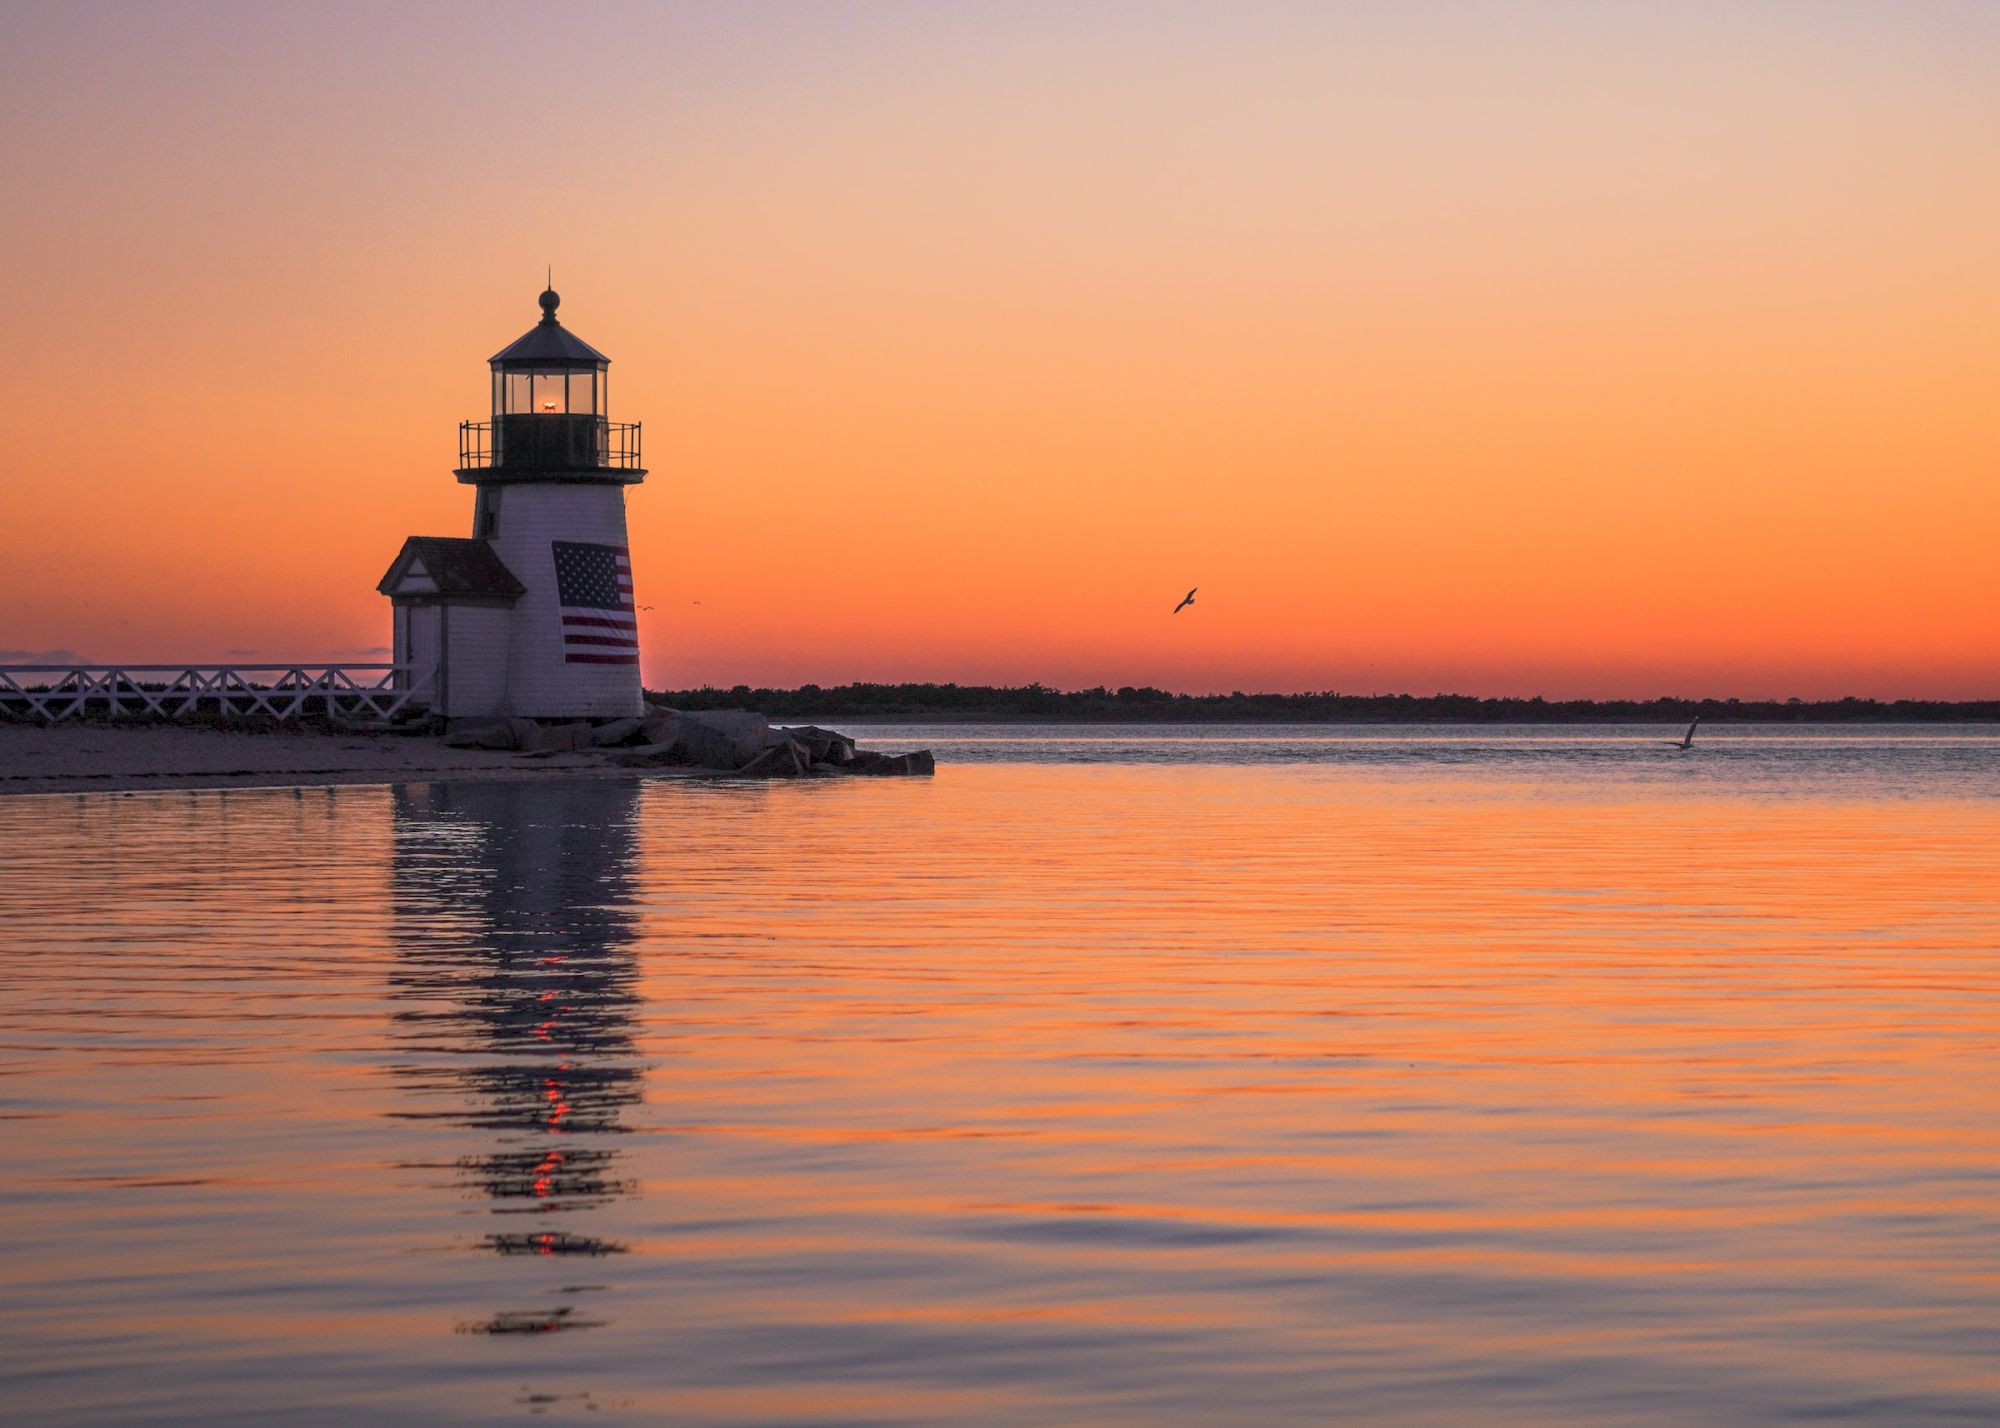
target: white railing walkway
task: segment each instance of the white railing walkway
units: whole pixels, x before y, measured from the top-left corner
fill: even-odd
[[[294,719],[309,715],[386,720],[428,709],[434,697],[431,670],[389,663],[198,665],[138,664],[108,665],[0,664],[0,717],[53,723],[69,717],[132,715],[172,719],[200,713]]]

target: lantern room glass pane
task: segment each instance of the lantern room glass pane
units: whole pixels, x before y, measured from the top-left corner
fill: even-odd
[[[504,412],[508,414],[524,413],[532,410],[531,399],[531,384],[529,374],[509,371],[505,374],[506,396]]]
[[[572,413],[593,414],[598,411],[595,394],[595,373],[589,371],[573,372],[568,375],[568,411]]]
[[[532,411],[541,414],[565,412],[568,408],[565,372],[533,373]]]

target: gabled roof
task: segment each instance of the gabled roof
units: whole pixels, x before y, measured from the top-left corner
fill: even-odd
[[[520,338],[489,359],[491,363],[514,362],[607,363],[609,358],[562,327],[555,314],[560,298],[551,288],[539,297],[544,316],[539,323]]]
[[[413,563],[419,563],[435,589],[424,594],[513,600],[525,593],[525,588],[494,552],[488,542],[482,539],[414,536],[407,538],[401,550],[377,586],[379,593],[392,596],[400,592]]]

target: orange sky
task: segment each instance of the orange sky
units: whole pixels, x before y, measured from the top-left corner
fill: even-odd
[[[2000,85],[2000,11],[1978,4],[1590,6],[1104,5],[658,6],[32,9],[16,12],[0,60],[0,222],[14,418],[0,426],[0,658],[61,649],[103,660],[360,657],[387,643],[388,607],[372,588],[406,533],[468,534],[471,494],[451,477],[458,421],[484,415],[487,356],[532,324],[543,262],[553,260],[569,326],[612,356],[612,418],[644,421],[650,478],[629,501],[649,684],[890,680],[1609,695],[2000,696]]]

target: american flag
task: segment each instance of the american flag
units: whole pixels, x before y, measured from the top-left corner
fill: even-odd
[[[554,540],[552,548],[557,578],[565,662],[630,665],[639,663],[637,628],[628,548]]]

